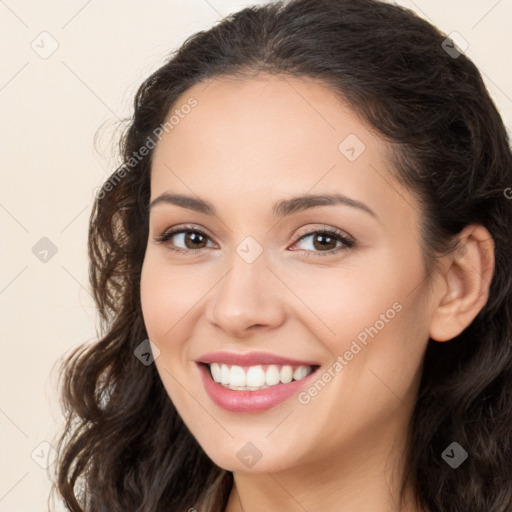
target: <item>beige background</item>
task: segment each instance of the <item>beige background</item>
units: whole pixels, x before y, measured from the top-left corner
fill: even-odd
[[[254,2],[239,0],[152,0],[144,2],[113,0],[31,2],[20,0],[0,1],[0,29],[3,59],[0,66],[1,156],[0,223],[2,231],[0,282],[1,341],[0,442],[0,510],[12,512],[44,511],[50,486],[42,465],[51,458],[51,445],[61,416],[55,389],[56,378],[55,363],[66,352],[95,335],[95,312],[88,289],[86,251],[88,218],[95,188],[110,174],[116,162],[113,140],[118,120],[130,115],[133,93],[144,78],[162,64],[168,52],[193,33],[212,25],[222,16]],[[512,83],[511,48],[512,0],[403,0],[396,3],[412,8],[448,33],[456,30],[470,45],[466,52],[482,70],[489,89],[508,126],[512,127]],[[44,236],[50,240],[58,252],[45,254]]]

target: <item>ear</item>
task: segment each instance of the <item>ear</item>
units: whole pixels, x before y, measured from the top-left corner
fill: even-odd
[[[486,228],[480,225],[470,225],[463,229],[457,236],[459,240],[457,249],[445,257],[441,265],[439,286],[435,288],[440,292],[434,294],[433,312],[430,327],[430,338],[440,342],[449,340],[460,334],[473,320],[484,306],[488,299],[490,286],[494,270],[494,241]]]

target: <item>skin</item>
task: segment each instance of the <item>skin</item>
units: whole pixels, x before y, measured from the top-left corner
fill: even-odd
[[[169,396],[193,435],[216,465],[234,472],[235,481],[226,511],[316,511],[371,512],[416,511],[408,492],[402,509],[397,505],[407,428],[417,394],[422,360],[429,336],[440,341],[451,338],[468,325],[484,305],[493,268],[492,244],[489,233],[481,226],[469,226],[461,235],[463,249],[441,259],[438,272],[426,274],[420,239],[420,211],[417,199],[394,179],[389,161],[390,148],[324,85],[309,80],[260,74],[243,80],[224,77],[195,85],[184,93],[173,108],[178,108],[193,96],[198,105],[158,142],[152,159],[151,202],[166,192],[196,196],[212,204],[217,212],[212,216],[162,202],[150,209],[150,230],[141,281],[141,300],[148,336],[161,352],[154,362]],[[363,330],[374,325],[395,303],[402,307],[377,333],[316,396],[304,405],[295,396],[264,413],[235,413],[222,410],[209,399],[194,363],[205,353],[219,350],[240,353],[260,351],[318,363],[318,376],[327,372]],[[271,213],[275,202],[298,195],[336,192],[363,203],[376,214],[344,204],[318,206],[278,219]],[[179,234],[165,243],[157,243],[154,237],[187,223],[209,235],[193,254],[194,243]],[[299,240],[304,234],[324,228],[339,229],[355,242],[351,248],[336,240],[324,250],[314,234]],[[358,158],[351,162],[337,146],[352,133],[366,146]],[[235,250],[248,235],[255,239],[263,252],[250,264]],[[262,458],[250,469],[236,455],[248,441],[257,447]],[[336,254],[322,255],[330,249],[342,247]],[[189,253],[173,252],[173,245]]]

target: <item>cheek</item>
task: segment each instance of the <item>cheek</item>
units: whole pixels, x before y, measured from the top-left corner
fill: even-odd
[[[144,322],[149,339],[158,346],[163,356],[178,348],[176,344],[172,344],[165,341],[176,334],[176,325],[180,317],[180,310],[185,302],[184,291],[179,289],[164,267],[153,262],[148,258],[144,263],[141,275],[140,291],[141,295],[141,306]],[[155,362],[160,362],[162,357]]]
[[[299,300],[306,306],[312,319],[309,325],[321,339],[330,340],[332,350],[344,348],[344,340],[350,340],[376,323],[380,331],[383,327],[383,321],[386,325],[394,319],[406,294],[404,283],[407,278],[397,277],[389,268],[385,270],[374,265],[362,267],[316,269],[288,276],[288,282]]]
[[[175,325],[193,310],[194,306],[205,293],[205,285],[201,285],[202,281],[197,271],[187,267],[186,265],[174,266],[165,261],[165,257],[160,256],[148,250],[142,267],[140,287],[142,312],[148,335],[156,340],[162,340],[170,335],[172,330],[173,338],[176,334]]]
[[[383,254],[373,261],[345,269],[317,269],[314,274],[297,274],[290,286],[308,308],[309,328],[330,354],[329,358],[341,356],[342,370],[329,386],[333,393],[331,397],[334,403],[357,401],[365,404],[368,396],[386,398],[386,385],[402,396],[408,395],[421,361],[428,337],[428,327],[426,319],[423,287],[416,285],[422,282],[423,270],[420,258],[405,260]],[[353,404],[356,411],[362,406]],[[368,415],[373,406],[369,404]]]
[[[177,381],[183,381],[183,374],[186,370],[186,344],[187,334],[185,330],[192,305],[197,302],[199,293],[205,294],[190,284],[185,267],[172,267],[161,257],[150,250],[147,251],[142,268],[140,285],[141,305],[145,327],[149,338],[160,350],[160,354],[155,360],[155,364],[166,391],[176,407],[181,410],[187,407],[187,401]]]
[[[142,269],[140,285],[141,305],[144,321],[150,339],[156,339],[155,334],[162,330],[164,318],[166,318],[165,311],[174,311],[168,308],[168,296],[165,292],[166,286],[162,278],[158,278],[164,276],[164,268],[160,265],[158,265],[150,255],[146,254]]]

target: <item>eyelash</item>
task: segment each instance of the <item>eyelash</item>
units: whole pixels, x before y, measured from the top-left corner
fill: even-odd
[[[328,256],[353,247],[355,243],[340,231],[330,228],[324,228],[311,231],[300,236],[293,244],[294,245],[306,238],[312,235],[321,234],[326,234],[332,237],[341,242],[345,245],[328,251],[314,251],[302,250],[302,252],[308,255],[319,256]],[[154,237],[155,243],[166,243],[175,235],[183,233],[196,233],[206,238],[210,238],[207,233],[193,226],[182,226],[180,228],[165,232],[160,235]],[[198,253],[206,248],[194,249],[185,249],[177,247],[170,247],[171,250],[180,253]]]

